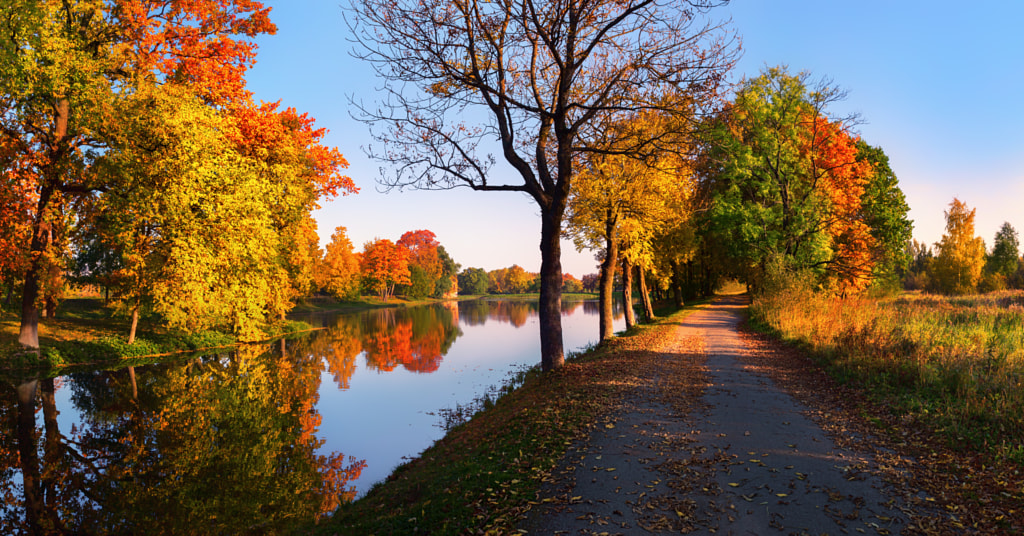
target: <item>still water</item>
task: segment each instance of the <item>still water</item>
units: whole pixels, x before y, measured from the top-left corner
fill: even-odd
[[[244,346],[230,352],[202,354],[146,366],[78,372],[54,379],[17,378],[5,382],[0,410],[0,534],[43,532],[172,534],[267,532],[331,512],[340,501],[364,493],[406,459],[417,455],[444,434],[442,415],[499,388],[511,375],[539,362],[537,304],[523,301],[484,300],[402,309],[381,309],[350,314],[319,314],[298,318],[323,329],[273,344]],[[597,339],[597,303],[590,300],[563,303],[563,335],[567,352],[581,348]],[[623,329],[620,313],[616,315],[615,330]]]

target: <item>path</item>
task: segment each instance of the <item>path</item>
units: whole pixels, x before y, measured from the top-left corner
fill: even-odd
[[[782,391],[765,375],[743,364],[744,343],[737,330],[742,298],[727,298],[684,319],[671,342],[661,350],[666,369],[653,372],[646,387],[625,403],[613,422],[596,427],[589,440],[571,448],[552,482],[542,491],[543,503],[533,508],[520,527],[529,534],[641,534],[662,532],[704,534],[899,534],[909,520],[902,510],[906,506],[890,495],[884,482],[871,471],[871,457],[838,447],[822,428],[805,415],[807,408]],[[663,393],[674,368],[696,366],[683,349],[702,339],[706,357],[703,376],[707,384],[700,399],[674,405]]]

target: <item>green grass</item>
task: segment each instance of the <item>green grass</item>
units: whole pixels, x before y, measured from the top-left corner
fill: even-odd
[[[756,298],[751,307],[753,321],[764,329],[809,349],[838,379],[863,385],[877,399],[945,437],[952,446],[990,452],[998,457],[1024,464],[1024,345],[1024,291],[1007,291],[976,296],[950,297],[912,293],[882,299],[834,299],[795,287],[775,295]]]

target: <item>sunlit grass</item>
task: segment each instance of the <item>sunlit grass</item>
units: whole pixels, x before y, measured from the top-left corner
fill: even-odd
[[[1024,340],[1024,291],[1007,291],[973,296],[951,297],[914,293],[879,299],[838,299],[791,287],[785,291],[755,299],[751,308],[754,319],[788,339],[807,345],[840,378],[861,383],[892,404],[895,411],[901,411],[929,425],[947,437],[952,444],[989,451],[1024,462]]]

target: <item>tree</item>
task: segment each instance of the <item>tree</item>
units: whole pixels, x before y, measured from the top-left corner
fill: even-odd
[[[890,166],[888,157],[880,147],[874,147],[861,140],[857,140],[857,159],[869,163],[872,171],[865,187],[861,202],[864,213],[864,221],[870,230],[874,245],[872,252],[876,279],[893,282],[906,268],[911,259],[906,254],[906,245],[912,238],[913,223],[908,217],[909,208],[902,191],[899,187],[898,180]]]
[[[857,160],[856,139],[849,134],[848,119],[827,116],[828,105],[844,97],[844,93],[824,82],[812,83],[808,74],[790,75],[781,67],[766,70],[758,77],[744,82],[733,101],[707,129],[705,154],[701,157],[702,171],[711,200],[709,229],[723,245],[744,276],[756,285],[773,259],[781,259],[786,269],[808,269],[816,271],[838,293],[856,292],[870,283],[873,240],[860,203],[872,169],[868,160]]]
[[[947,294],[965,294],[974,292],[980,279],[985,260],[985,250],[984,241],[975,235],[974,227],[975,209],[968,210],[967,205],[955,197],[945,214],[946,222],[946,232],[936,246],[938,253],[932,264],[931,290]]]
[[[38,348],[38,329],[40,285],[56,259],[62,256],[59,246],[67,236],[67,226],[80,202],[109,188],[110,178],[94,165],[103,158],[111,137],[131,126],[110,122],[108,117],[145,85],[172,84],[190,88],[206,102],[225,105],[246,97],[242,76],[255,57],[255,44],[245,39],[276,30],[267,17],[269,9],[251,0],[223,2],[217,0],[98,3],[13,0],[6,5],[0,27],[0,92],[6,100],[0,122],[1,146],[12,149],[15,165],[5,165],[5,170],[16,169],[30,204],[28,243],[21,246],[27,261],[22,292],[22,317],[19,342],[28,348]],[[137,119],[147,121],[145,113]]]
[[[469,267],[461,271],[458,276],[458,285],[460,294],[468,294],[473,295],[486,294],[490,285],[488,273],[484,269]]]
[[[441,273],[434,289],[433,297],[438,298],[454,298],[458,293],[459,284],[457,277],[460,267],[448,254],[443,246],[438,246],[437,251],[441,266]]]
[[[690,151],[688,145],[680,136],[676,136],[670,150],[645,160],[629,154],[615,154],[617,147],[635,137],[665,138],[666,145],[674,130],[669,119],[660,114],[638,114],[606,131],[604,145],[609,154],[592,153],[582,160],[583,170],[578,174],[575,187],[569,201],[567,234],[572,236],[577,249],[589,248],[600,250],[599,315],[600,341],[613,335],[613,303],[612,290],[616,267],[621,259],[646,269],[653,264],[654,253],[652,243],[656,236],[689,216],[687,201],[693,182],[684,155]],[[641,280],[641,295],[646,298],[645,281]]]
[[[376,239],[375,241],[366,243],[360,260],[360,268],[364,284],[378,294],[385,303],[394,294],[395,285],[407,285],[411,283],[408,256],[408,250],[398,246],[389,240],[385,239]]]
[[[358,297],[360,285],[360,272],[359,259],[354,250],[352,242],[347,236],[345,227],[339,226],[332,235],[331,242],[327,244],[326,249],[318,275],[318,283],[320,287],[339,299],[353,299]]]
[[[1009,279],[1017,270],[1020,257],[1019,246],[1019,237],[1017,232],[1009,222],[1004,222],[995,235],[992,251],[986,261],[986,272],[993,274],[999,274]]]
[[[353,3],[351,29],[362,47],[360,57],[371,62],[384,81],[386,100],[379,109],[362,108],[366,122],[383,129],[372,134],[384,147],[374,155],[394,165],[393,173],[382,180],[389,187],[450,188],[459,185],[482,191],[512,191],[528,193],[539,206],[541,219],[540,326],[542,370],[550,371],[564,364],[560,311],[561,280],[560,239],[566,202],[573,186],[575,161],[607,123],[629,111],[661,109],[669,113],[711,100],[735,56],[733,42],[720,26],[698,25],[696,15],[705,9],[704,2],[660,3],[653,0],[569,0],[554,2],[491,2],[480,0],[361,0]],[[497,158],[480,153],[497,141],[503,158],[519,176],[510,182],[495,181],[491,170]],[[636,139],[629,150],[654,152],[659,139]]]

